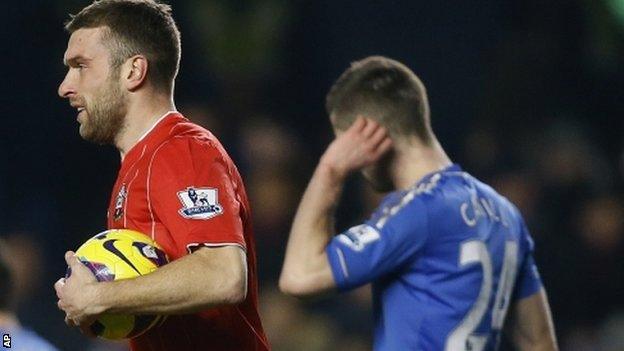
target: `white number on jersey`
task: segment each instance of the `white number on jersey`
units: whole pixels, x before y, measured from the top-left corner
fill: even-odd
[[[459,267],[475,263],[481,263],[483,272],[483,278],[478,297],[471,309],[457,327],[452,331],[447,340],[445,351],[482,351],[487,343],[488,336],[474,334],[475,329],[480,325],[489,305],[492,291],[493,277],[491,257],[484,242],[476,240],[463,243],[460,248]],[[505,247],[504,260],[492,313],[492,329],[500,330],[502,326],[508,308],[517,270],[518,244],[514,241],[507,241]]]

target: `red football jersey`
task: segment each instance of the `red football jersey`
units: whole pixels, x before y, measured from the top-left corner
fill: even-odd
[[[131,349],[136,351],[187,350],[268,350],[269,346],[260,321],[258,309],[255,245],[251,223],[251,216],[247,196],[240,176],[236,167],[217,139],[208,131],[190,122],[177,112],[169,112],[126,154],[113,189],[108,214],[108,229],[129,228],[149,235],[161,245],[172,261],[190,253],[197,246],[214,246],[237,245],[246,251],[248,270],[248,296],[241,304],[209,309],[193,315],[172,315],[161,325],[130,341]]]

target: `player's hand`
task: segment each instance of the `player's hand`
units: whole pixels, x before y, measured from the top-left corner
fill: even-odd
[[[97,280],[91,271],[78,260],[73,252],[69,251],[65,253],[65,259],[72,272],[69,278],[62,278],[57,281],[54,286],[57,296],[59,300],[57,304],[59,308],[65,312],[66,316],[65,320],[68,325],[80,327],[83,332],[96,320],[101,311],[97,311],[95,301],[97,297]]]
[[[340,179],[344,179],[350,173],[356,171],[373,164],[391,149],[392,145],[392,141],[388,135],[386,129],[375,121],[366,118],[358,117],[354,123],[343,133],[339,134],[333,142],[328,147],[321,159],[320,164],[326,166]]]

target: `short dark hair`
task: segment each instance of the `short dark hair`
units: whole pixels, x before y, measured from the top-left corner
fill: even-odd
[[[374,119],[387,128],[391,135],[399,136],[416,135],[426,144],[430,144],[433,138],[429,117],[429,107],[425,87],[415,74],[408,67],[397,61],[382,56],[372,56],[353,63],[338,79],[331,88],[326,98],[326,109],[338,129],[347,129],[359,115]]]
[[[0,238],[0,305],[0,311],[5,311],[12,310],[13,305],[14,293],[14,284],[13,273],[10,266],[9,266],[4,253],[5,242]]]
[[[81,28],[95,28],[103,26],[107,27],[109,31],[105,42],[111,47],[112,67],[118,67],[130,57],[140,54],[145,56],[149,63],[148,78],[156,89],[163,89],[168,92],[172,89],[174,80],[178,72],[181,52],[180,33],[171,14],[171,6],[152,0],[97,0],[74,15],[70,15],[70,19],[65,23],[65,28],[70,34]]]

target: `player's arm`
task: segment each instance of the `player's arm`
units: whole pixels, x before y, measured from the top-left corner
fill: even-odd
[[[66,280],[60,280],[55,286],[59,299],[59,305],[67,314],[67,318],[77,324],[88,324],[97,316],[104,313],[135,314],[175,314],[192,313],[216,306],[241,303],[245,298],[247,291],[247,269],[245,252],[239,246],[225,246],[211,248],[203,247],[190,254],[161,267],[150,274],[131,279],[108,282],[97,282],[90,271],[69,252],[65,258],[72,269],[72,276]]]
[[[330,145],[322,157],[304,194],[294,219],[287,246],[285,259],[278,286],[284,293],[301,297],[320,294],[332,290],[335,284],[328,258],[325,250],[334,233],[334,217],[336,206],[341,194],[345,180],[350,173],[372,164],[390,149],[391,142],[384,128],[372,120],[358,118],[348,130],[338,136]]]
[[[152,273],[135,279],[96,284],[93,274],[68,252],[66,259],[72,266],[71,278],[57,283],[59,306],[66,312],[69,319],[83,325],[96,318],[99,313],[170,314],[189,313],[224,304],[234,304],[242,301],[246,296],[247,274],[242,204],[236,192],[227,157],[212,144],[200,142],[193,138],[176,138],[165,144],[152,157],[148,181],[148,201],[150,208],[169,231],[176,242],[177,250],[200,248],[164,266]],[[184,195],[188,196],[191,188],[210,198],[211,205],[191,213],[184,212],[190,205],[184,201]]]
[[[558,350],[553,323],[545,291],[543,288],[536,293],[528,297],[516,301],[512,308],[509,324],[509,330],[513,342],[517,348],[522,351],[526,350],[537,351],[554,351]]]

